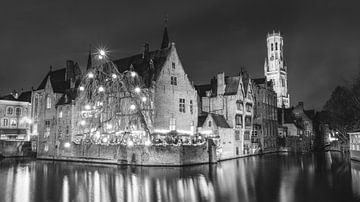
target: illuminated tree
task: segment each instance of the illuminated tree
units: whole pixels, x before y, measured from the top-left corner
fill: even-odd
[[[79,86],[77,99],[75,101],[75,134],[74,142],[79,143],[81,140],[97,144],[150,144],[149,137],[151,130],[152,120],[151,91],[145,88],[141,77],[135,72],[131,66],[128,71],[119,73],[117,66],[109,59],[105,50],[99,50],[93,57],[93,64],[88,69]]]

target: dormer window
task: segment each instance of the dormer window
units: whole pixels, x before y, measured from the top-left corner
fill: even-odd
[[[171,76],[171,85],[177,85],[177,77]]]
[[[174,70],[176,66],[175,62],[172,62],[172,67]]]

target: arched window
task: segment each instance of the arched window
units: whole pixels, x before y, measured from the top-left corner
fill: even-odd
[[[278,43],[276,41],[275,46],[275,50],[278,50]]]
[[[13,107],[8,107],[7,110],[7,115],[13,115],[14,109]]]
[[[51,98],[52,97],[48,96],[46,98],[46,108],[48,109],[52,108],[51,107],[52,102],[51,104]]]
[[[208,123],[208,127],[212,127],[212,122],[210,120]]]
[[[19,107],[15,109],[17,110],[15,111],[17,116],[20,116],[21,114],[21,108]]]
[[[274,46],[272,42],[271,44],[271,51],[275,50],[274,49],[274,47],[272,46]]]
[[[4,117],[2,125],[6,127],[9,125],[9,121],[6,117],[5,119]]]

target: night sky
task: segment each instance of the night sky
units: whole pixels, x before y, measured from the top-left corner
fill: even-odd
[[[232,1],[223,0],[163,1],[134,1],[115,0],[111,1],[69,0],[56,1],[42,0],[25,0],[21,1],[3,1],[0,8],[0,88],[0,94],[6,94],[15,89],[30,90],[32,86],[37,87],[52,65],[54,69],[63,68],[67,59],[78,61],[85,69],[89,45],[106,46],[111,52],[111,57],[115,59],[142,52],[144,42],[150,43],[150,49],[159,49],[164,23],[164,16],[168,15],[168,26],[170,38],[175,43],[185,69],[191,80],[198,84],[207,83],[216,73],[224,71],[229,75],[237,74],[245,66],[253,78],[263,76],[263,68],[266,51],[266,33],[279,29],[284,35],[285,57],[289,72],[288,78],[291,101],[293,105],[300,101],[304,101],[307,108],[321,109],[336,85],[341,85],[352,80],[358,71],[360,60],[360,1],[311,0],[303,1],[236,0]]]

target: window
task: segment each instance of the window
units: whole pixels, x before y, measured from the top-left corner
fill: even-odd
[[[172,62],[172,68],[175,69],[176,65],[175,66],[175,62]]]
[[[281,78],[281,81],[282,87],[285,87],[285,79],[283,78]]]
[[[250,140],[250,132],[249,131],[245,131],[244,134],[244,140]]]
[[[242,115],[237,114],[235,117],[235,120],[236,126],[242,126]]]
[[[9,125],[9,121],[6,117],[5,119],[4,117],[2,125],[6,127]]]
[[[250,127],[251,125],[251,117],[250,116],[246,116],[245,119],[245,125],[246,127]]]
[[[21,108],[19,107],[17,107],[15,113],[16,111],[16,115],[19,116],[21,115]]]
[[[46,120],[45,123],[45,127],[44,138],[46,138],[50,136],[51,125],[51,121],[50,120]]]
[[[275,50],[278,50],[278,43],[276,41],[275,46]]]
[[[171,118],[170,121],[170,130],[172,131],[176,130],[176,119],[175,118]]]
[[[210,120],[208,123],[208,127],[212,127],[212,122]]]
[[[235,140],[240,140],[240,131],[239,130],[235,130]]]
[[[274,47],[273,48],[273,43],[271,43],[271,51],[273,51]]]
[[[16,127],[17,125],[17,119],[11,119],[10,126],[12,127]]]
[[[185,113],[185,99],[180,98],[179,101],[179,111]]]
[[[48,96],[46,98],[46,108],[49,109],[51,108],[51,98],[52,97]]]
[[[7,110],[7,115],[13,115],[14,109],[13,107],[8,107]]]
[[[193,102],[194,101],[190,100],[190,113],[193,114]]]
[[[44,152],[48,152],[49,148],[50,147],[46,144],[44,147]]]
[[[63,113],[64,112],[60,111],[58,117],[61,118],[63,117]]]
[[[70,134],[69,133],[69,126],[67,124],[66,129],[66,135]]]
[[[252,110],[252,105],[248,103],[246,105],[246,110],[247,112],[251,112]]]
[[[243,102],[241,100],[237,100],[236,102],[237,110],[242,111],[243,107]]]
[[[171,85],[177,85],[177,77],[171,76]]]

